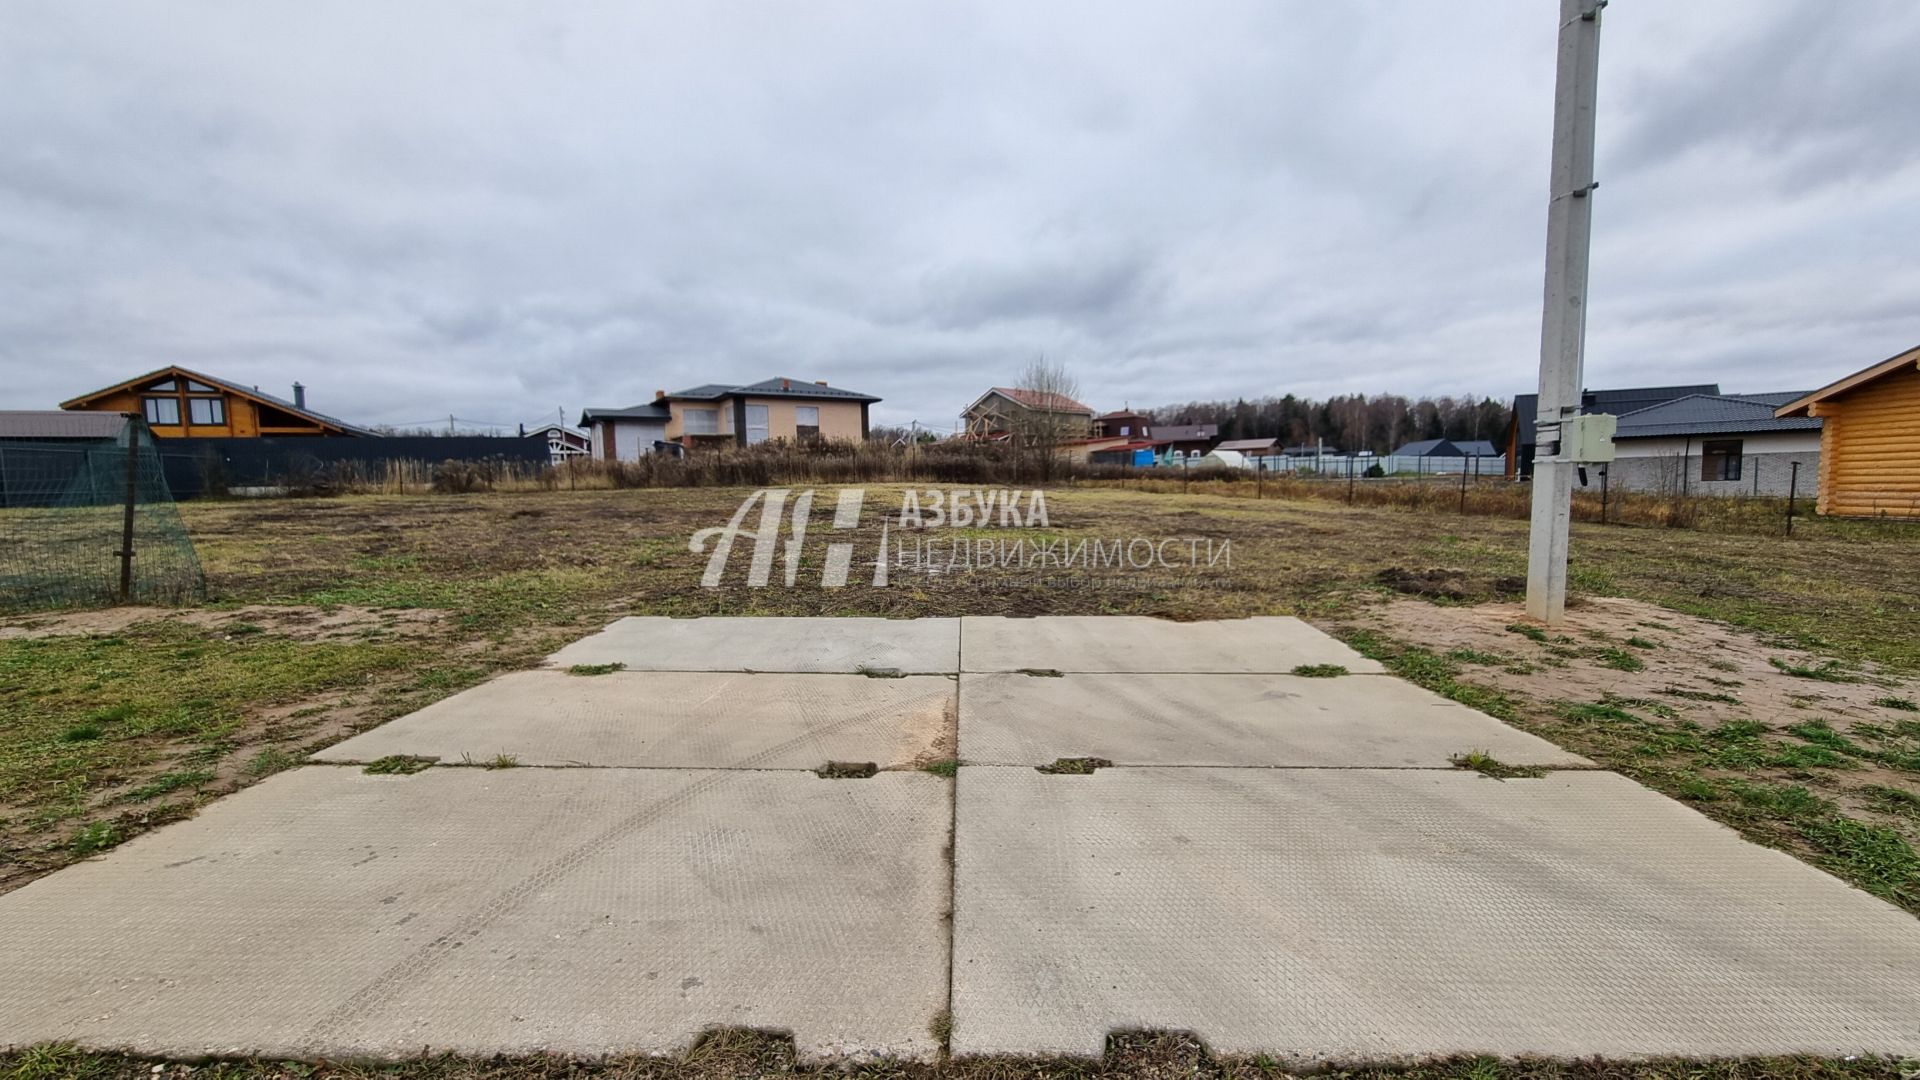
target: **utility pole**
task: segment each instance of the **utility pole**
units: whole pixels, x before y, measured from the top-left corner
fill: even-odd
[[[1580,416],[1592,200],[1596,86],[1600,13],[1607,0],[1561,0],[1558,46],[1538,407],[1529,540],[1527,614],[1554,626],[1564,619],[1572,485],[1575,463],[1569,455],[1564,421]]]

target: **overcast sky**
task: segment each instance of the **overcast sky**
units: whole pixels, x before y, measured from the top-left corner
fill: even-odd
[[[368,425],[460,417],[508,423],[637,402],[696,382],[819,379],[884,397],[874,421],[947,427],[970,400],[1041,354],[1067,363],[1095,408],[1286,393],[1512,394],[1533,389],[1537,362],[1555,27],[1551,0],[1441,4],[1269,0],[1136,3],[719,0],[681,3],[0,3],[0,408],[40,408],[171,362],[278,391],[302,380],[315,407]],[[1588,385],[1718,381],[1729,391],[1807,389],[1920,342],[1920,7],[1909,0],[1615,0],[1604,18]]]

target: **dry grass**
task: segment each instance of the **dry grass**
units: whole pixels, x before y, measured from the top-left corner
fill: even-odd
[[[323,1062],[318,1064],[249,1060],[170,1064],[128,1055],[91,1053],[54,1045],[0,1055],[0,1080],[186,1080],[389,1080],[770,1080],[781,1077],[847,1077],[880,1080],[1272,1080],[1317,1074],[1358,1080],[1671,1080],[1911,1080],[1915,1063],[1871,1057],[1846,1059],[1784,1058],[1704,1061],[1665,1059],[1621,1062],[1592,1059],[1574,1062],[1460,1057],[1421,1063],[1387,1065],[1282,1063],[1265,1058],[1223,1058],[1212,1055],[1196,1036],[1176,1032],[1139,1032],[1112,1035],[1100,1060],[991,1058],[946,1060],[935,1063],[872,1062],[848,1066],[799,1064],[790,1038],[750,1031],[715,1031],[680,1056],[577,1059],[558,1055],[479,1059],[445,1055],[385,1063]]]
[[[823,487],[814,498],[814,534],[793,588],[747,586],[745,550],[737,550],[719,588],[699,586],[707,558],[688,549],[695,531],[725,524],[749,488],[637,489],[183,503],[180,507],[205,565],[211,600],[203,607],[132,620],[114,612],[28,618],[0,628],[0,725],[17,734],[3,760],[12,786],[0,794],[0,883],[13,884],[182,813],[346,735],[444,696],[498,671],[519,668],[622,615],[770,615],[1139,614],[1187,620],[1292,613],[1328,623],[1360,619],[1388,597],[1411,593],[1447,606],[1513,598],[1525,560],[1525,522],[1498,516],[1444,516],[1397,507],[1251,497],[1255,492],[1177,495],[1112,486],[1049,489],[1047,529],[949,528],[942,537],[985,542],[1023,538],[1064,544],[1132,537],[1184,537],[1232,546],[1230,561],[1207,567],[1128,572],[996,567],[927,575],[895,569],[890,587],[820,587],[823,540],[854,538],[857,567],[871,559],[881,517],[899,509],[900,487],[869,487],[861,529],[828,538],[836,492]],[[1920,531],[1896,528],[1803,528],[1789,541],[1731,533],[1585,524],[1574,527],[1573,587],[1581,594],[1632,597],[1744,628],[1795,664],[1876,664],[1894,676],[1920,672]],[[124,656],[97,685],[75,674],[102,649]],[[136,703],[137,714],[103,720],[92,717],[102,701]],[[63,742],[65,732],[91,724],[99,735]],[[1912,691],[1865,687],[1875,696],[1914,697]]]

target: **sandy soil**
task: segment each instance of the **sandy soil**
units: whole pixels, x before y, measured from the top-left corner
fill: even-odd
[[[1598,701],[1606,695],[1662,701],[1707,728],[1730,719],[1752,719],[1780,729],[1821,715],[1842,732],[1858,721],[1886,723],[1890,712],[1871,703],[1887,696],[1913,697],[1915,684],[1868,667],[1857,673],[1861,682],[1826,682],[1787,674],[1771,662],[1817,666],[1821,660],[1790,648],[1774,647],[1744,631],[1640,601],[1590,597],[1568,611],[1567,625],[1552,631],[1549,642],[1539,643],[1506,628],[1529,622],[1520,603],[1496,603],[1473,606],[1443,606],[1412,599],[1394,599],[1377,613],[1387,633],[1406,642],[1425,643],[1439,653],[1463,648],[1515,657],[1521,664],[1468,668],[1469,679],[1538,701]],[[1556,654],[1599,647],[1619,647],[1646,665],[1642,671],[1618,671],[1589,656]],[[1631,637],[1657,645],[1651,650],[1626,644]],[[1713,700],[1705,695],[1732,697],[1734,701]]]

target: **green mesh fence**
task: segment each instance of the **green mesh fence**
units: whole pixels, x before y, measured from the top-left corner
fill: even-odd
[[[197,555],[166,482],[151,435],[136,421],[116,440],[0,441],[0,613],[125,602],[175,604],[203,597],[204,579]],[[128,574],[121,554],[130,535],[133,555]]]

